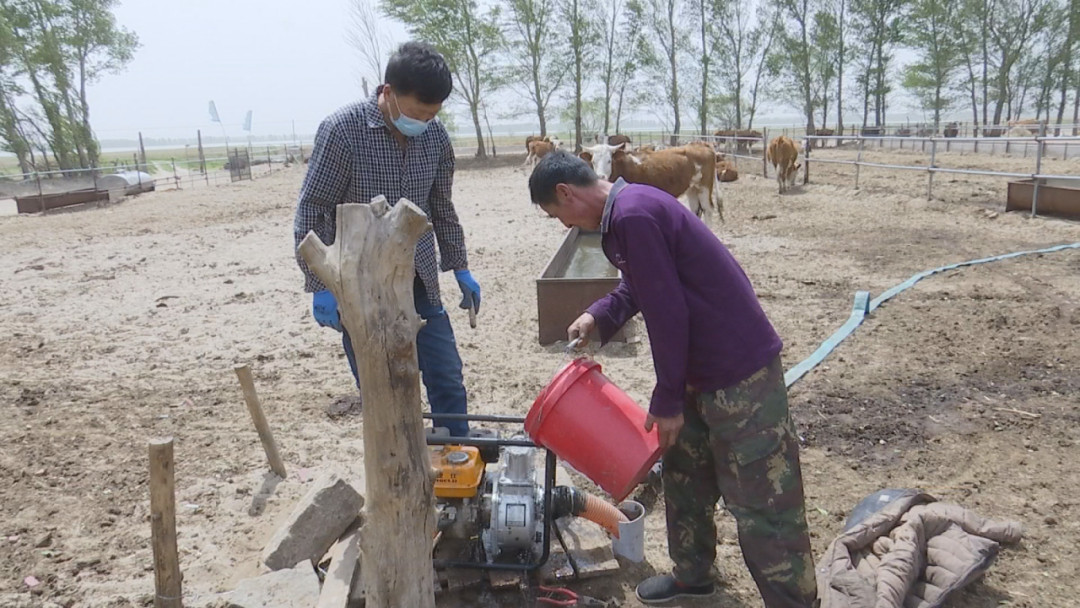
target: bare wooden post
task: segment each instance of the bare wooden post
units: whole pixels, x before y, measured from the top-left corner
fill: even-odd
[[[414,308],[413,291],[415,245],[430,228],[425,214],[403,198],[392,209],[381,195],[369,204],[338,204],[335,243],[328,247],[312,232],[299,245],[299,254],[335,297],[356,353],[364,353],[357,360],[360,385],[365,406],[363,427],[367,492],[365,532],[362,539],[363,553],[377,558],[364,561],[365,596],[369,608],[434,608],[434,579],[431,564],[431,540],[434,536],[433,479],[423,431],[416,338],[422,323]]]
[[[810,164],[811,149],[813,140],[808,139],[804,139],[804,175],[803,184],[805,185],[809,183]]]
[[[247,406],[261,441],[272,471],[282,478],[287,477],[287,472],[279,453],[270,428],[262,409],[255,389],[251,372],[249,366],[244,365],[233,368],[241,385]]]
[[[1044,152],[1045,123],[1040,121],[1039,128],[1039,135],[1037,138],[1037,151],[1035,175],[1033,178],[1033,187],[1031,217],[1036,217],[1041,178],[1037,177],[1041,172],[1042,163]]]
[[[766,179],[768,176],[768,155],[767,153],[769,140],[768,139],[768,132],[767,127],[763,127],[762,130],[763,154],[763,175]]]
[[[858,136],[858,149],[855,167],[855,189],[859,190],[859,182],[861,162],[864,145],[864,139],[861,133]]]
[[[181,575],[179,565],[176,536],[174,478],[173,438],[152,440],[149,445],[150,469],[150,493],[152,544],[153,548],[156,592],[154,602],[155,608],[182,608]]]
[[[40,173],[35,170],[35,181],[36,181],[39,198],[40,213],[44,213],[45,209],[45,205],[43,195],[42,183],[41,180]]]
[[[928,202],[932,197],[932,190],[936,158],[937,140],[931,137],[931,153],[930,164],[928,170],[927,198]]]

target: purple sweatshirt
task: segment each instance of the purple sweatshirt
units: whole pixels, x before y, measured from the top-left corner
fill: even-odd
[[[595,318],[604,344],[633,316],[641,311],[651,342],[657,382],[648,411],[656,417],[671,417],[682,413],[687,385],[701,392],[712,392],[731,387],[770,363],[782,350],[782,342],[769,322],[746,275],[732,255],[707,226],[674,197],[649,185],[629,184],[620,179],[613,185],[603,213],[601,228],[605,257],[622,272],[622,281],[616,289],[587,309]]]

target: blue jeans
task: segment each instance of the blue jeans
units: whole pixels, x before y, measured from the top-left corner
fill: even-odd
[[[417,337],[418,364],[433,414],[467,414],[467,397],[463,382],[462,363],[449,317],[442,304],[430,304],[423,281],[416,277],[414,281],[414,302],[417,313],[427,322],[419,331]],[[466,421],[453,421],[434,418],[433,426],[448,428],[452,436],[468,436],[469,427]],[[348,332],[343,330],[343,344],[353,376],[359,389],[359,381],[355,355]]]

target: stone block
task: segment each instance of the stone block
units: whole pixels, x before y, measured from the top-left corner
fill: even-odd
[[[302,560],[319,561],[357,518],[364,503],[363,497],[336,472],[331,471],[314,482],[312,488],[299,502],[286,522],[281,526],[263,551],[263,563],[273,571],[291,567]]]
[[[229,599],[228,608],[312,608],[319,600],[320,587],[318,577],[309,561],[304,560],[293,568],[275,571],[256,578],[242,580]]]

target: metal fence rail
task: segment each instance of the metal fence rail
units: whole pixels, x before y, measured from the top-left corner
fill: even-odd
[[[1039,192],[1042,182],[1049,179],[1075,181],[1080,182],[1080,175],[1042,174],[1042,165],[1047,141],[1080,142],[1080,137],[1074,136],[1054,137],[1045,135],[1046,125],[1041,125],[1039,135],[1025,138],[999,138],[998,140],[1016,140],[1035,143],[1037,151],[1035,172],[1031,173],[1008,172],[979,169],[957,169],[936,166],[936,155],[939,143],[943,141],[970,140],[976,138],[945,138],[933,136],[925,137],[869,136],[807,135],[803,137],[804,165],[804,184],[809,183],[811,163],[817,163],[855,166],[855,187],[858,188],[860,167],[869,167],[894,170],[927,172],[927,201],[932,198],[934,175],[938,173],[972,175],[1020,179],[1032,179],[1033,186],[1031,217],[1036,217]],[[866,141],[888,140],[890,139],[929,142],[931,155],[930,164],[926,166],[910,165],[901,165],[863,161],[862,154]],[[813,158],[813,141],[838,140],[836,139],[854,140],[858,142],[858,156],[856,160],[817,158]]]

